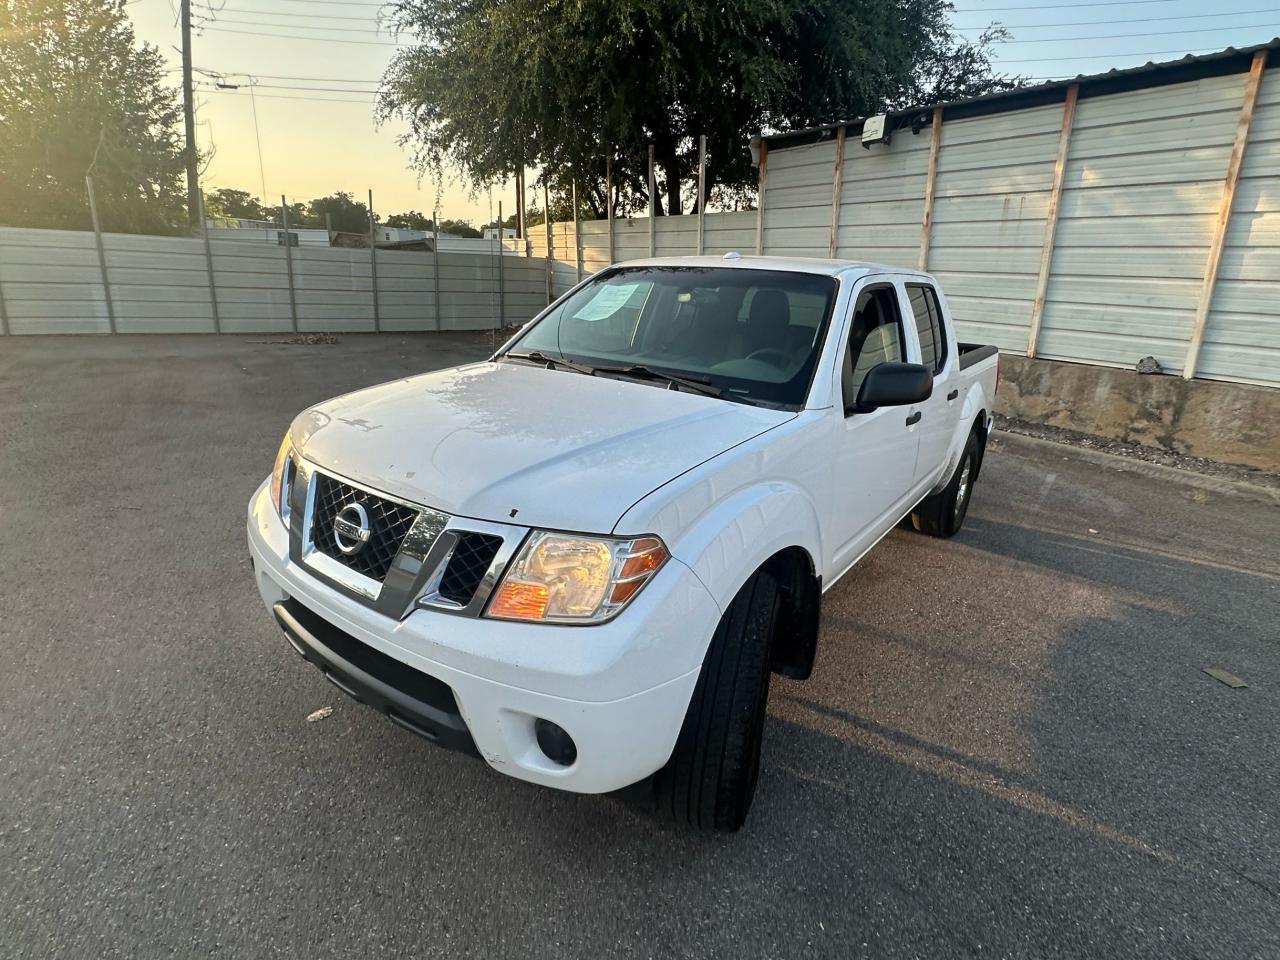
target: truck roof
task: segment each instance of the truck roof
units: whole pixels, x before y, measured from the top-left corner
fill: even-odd
[[[881,273],[894,273],[927,276],[914,268],[843,259],[836,259],[725,254],[717,255],[643,258],[617,263],[612,266],[692,266],[776,270],[836,276],[850,271],[860,276]]]

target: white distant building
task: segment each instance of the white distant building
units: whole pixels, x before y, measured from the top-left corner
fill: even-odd
[[[431,235],[425,231],[376,225],[375,229],[376,243],[407,243],[424,240]]]
[[[492,241],[498,239],[498,231],[496,227],[484,228],[483,235],[483,239]],[[513,240],[517,237],[515,228],[502,228],[502,240]]]
[[[281,225],[270,221],[260,221],[241,218],[210,218],[208,226],[211,239],[224,239],[284,246],[284,231]],[[322,228],[301,228],[291,226],[289,232],[292,246],[330,246],[329,232]]]

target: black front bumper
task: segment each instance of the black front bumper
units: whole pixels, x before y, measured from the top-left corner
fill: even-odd
[[[394,723],[441,746],[479,756],[478,751],[458,708],[452,689],[442,681],[392,658],[339,629],[293,599],[276,602],[272,608],[275,617],[295,651],[317,667],[331,683],[356,700],[382,712]]]

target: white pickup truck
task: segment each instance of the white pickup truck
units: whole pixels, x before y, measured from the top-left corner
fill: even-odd
[[[385,383],[317,405],[295,418],[248,510],[248,538],[259,592],[293,647],[339,688],[428,740],[477,754],[499,771],[534,783],[584,793],[608,792],[651,779],[660,809],[699,828],[738,829],[747,815],[758,775],[770,673],[804,680],[814,665],[823,593],[908,513],[919,531],[946,538],[960,529],[981,467],[998,375],[996,350],[957,343],[945,298],[930,275],[871,264],[731,255],[617,264],[586,280],[541,313],[487,361]]]

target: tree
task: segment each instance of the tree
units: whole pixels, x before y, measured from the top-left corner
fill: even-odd
[[[801,128],[872,114],[919,94],[956,89],[979,92],[1011,83],[992,72],[989,35],[973,45],[957,40],[949,27],[947,0],[722,0],[716,3],[689,3],[685,0],[390,0],[389,15],[394,27],[418,43],[396,54],[384,78],[378,115],[404,117],[409,127],[401,141],[413,150],[415,166],[428,171],[456,165],[472,185],[483,186],[526,166],[540,166],[578,180],[580,203],[599,217],[605,212],[605,154],[613,155],[615,209],[624,213],[648,204],[647,151],[653,143],[660,172],[655,209],[678,214],[684,207],[684,188],[696,172],[697,136],[705,133],[709,142],[707,182],[740,201],[755,179],[747,147],[750,134]]]
[[[470,221],[462,220],[445,219],[440,221],[439,229],[441,234],[448,234],[465,238],[482,238],[482,233]]]
[[[366,203],[355,201],[351,192],[338,191],[331,195],[311,200],[307,207],[305,218],[307,224],[322,227],[329,223],[331,230],[345,232],[369,232],[369,209]]]
[[[396,228],[431,232],[433,228],[433,221],[431,217],[417,211],[405,211],[407,212],[389,215],[385,222],[386,226]]]
[[[84,229],[91,225],[84,177],[92,175],[103,229],[130,232],[171,232],[186,228],[184,166],[177,92],[163,84],[165,64],[156,48],[137,44],[122,0],[3,0],[0,4],[0,222],[25,226]]]
[[[246,191],[230,188],[221,188],[205,194],[206,216],[212,218],[240,219],[264,221],[272,219],[272,212],[263,206],[260,200]]]

